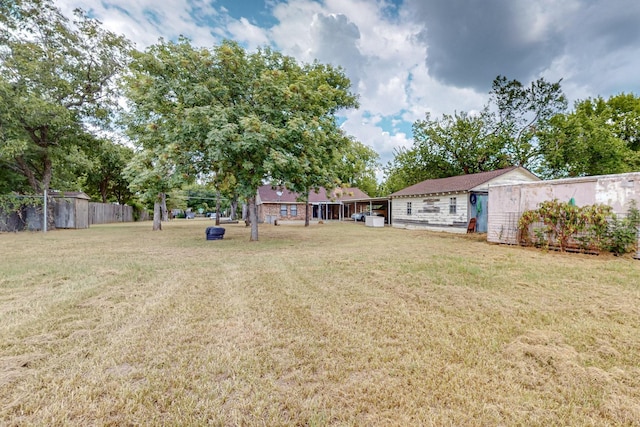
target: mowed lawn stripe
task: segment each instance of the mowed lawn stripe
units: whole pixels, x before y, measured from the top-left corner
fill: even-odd
[[[162,232],[150,232],[150,224],[114,224],[82,230],[0,235],[0,317],[4,320],[0,329],[0,420],[2,424],[93,425],[116,424],[178,425],[457,425],[516,424],[539,425],[633,424],[640,416],[640,309],[640,265],[630,258],[553,253],[484,243],[480,238],[386,228],[374,229],[351,223],[316,224],[308,228],[295,225],[261,226],[261,241],[250,243],[245,225],[227,225],[224,241],[206,241],[204,230],[211,222],[195,220],[167,222]]]

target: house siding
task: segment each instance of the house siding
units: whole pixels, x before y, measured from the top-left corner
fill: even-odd
[[[468,223],[471,218],[477,217],[479,209],[486,209],[488,204],[486,199],[490,185],[496,184],[530,182],[540,180],[525,168],[514,168],[473,187],[448,191],[444,188],[439,192],[416,195],[402,195],[392,196],[392,226],[400,228],[418,228],[457,232],[466,232]],[[457,197],[457,208],[455,214],[449,214],[449,197]],[[481,205],[472,205],[469,198],[472,193],[482,197]],[[412,215],[406,215],[406,203],[412,201]],[[424,181],[430,184],[426,188],[433,188],[435,182],[440,183],[442,180]],[[450,186],[452,180],[448,180],[443,186]],[[454,177],[459,185],[461,177]],[[487,219],[487,212],[482,216]],[[472,179],[478,175],[467,177]],[[483,230],[487,223],[483,222]]]
[[[429,195],[417,197],[404,197],[394,198],[392,204],[392,225],[397,228],[418,229],[445,228],[459,228],[462,232],[466,232],[468,209],[468,192],[457,192],[448,194],[434,195]],[[456,210],[455,214],[450,214],[450,198],[456,197]],[[412,205],[412,211],[411,215],[407,215],[407,204],[409,201]]]
[[[535,181],[539,181],[539,178],[534,175],[527,170],[522,168],[518,168],[508,172],[504,174],[494,178],[482,184],[471,189],[471,191],[476,192],[488,192],[489,186],[505,184],[513,184],[529,182]]]
[[[265,222],[268,223],[273,223],[275,219],[280,220],[305,220],[305,203],[264,203],[259,205],[258,220],[261,223]],[[287,215],[285,216],[281,215],[281,205],[287,205]],[[296,206],[297,210],[297,215],[291,215],[291,210],[292,206]],[[311,205],[309,205],[310,213],[311,211]]]

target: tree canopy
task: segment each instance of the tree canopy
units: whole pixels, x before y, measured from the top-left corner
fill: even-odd
[[[526,86],[516,80],[508,80],[503,76],[499,76],[493,81],[489,106],[496,111],[497,117],[495,124],[498,138],[503,142],[497,146],[507,157],[510,164],[534,169],[539,163],[541,155],[540,146],[538,142],[539,135],[551,126],[550,122],[553,117],[566,111],[567,105],[566,98],[561,89],[561,81],[550,83],[541,78]]]
[[[370,196],[374,197],[380,195],[376,176],[376,172],[379,167],[379,155],[373,148],[353,138],[348,138],[348,144],[343,151],[337,167],[337,178],[341,184],[350,187],[360,189]]]
[[[119,204],[125,204],[133,199],[134,195],[129,187],[130,182],[125,177],[124,172],[132,158],[134,153],[132,148],[105,139],[101,139],[94,144],[88,159],[88,164],[82,175],[84,191],[93,199],[98,200],[104,203],[111,202],[116,202]]]
[[[384,186],[387,191],[393,192],[426,179],[437,178],[487,171],[514,165],[524,166],[533,169],[539,166],[542,160],[542,154],[539,136],[551,128],[553,118],[565,110],[566,102],[560,86],[560,82],[552,83],[539,79],[527,86],[499,75],[493,82],[489,104],[479,113],[456,112],[452,115],[445,114],[439,119],[432,119],[428,113],[424,120],[417,120],[413,126],[414,143],[412,147],[398,150],[393,160],[385,166],[386,181]]]
[[[542,176],[556,178],[595,175],[637,171],[640,167],[640,98],[630,94],[621,94],[605,100],[600,97],[578,101],[575,106],[574,111],[568,114],[558,114],[551,121],[550,125],[540,136],[543,159],[539,172]]]
[[[294,191],[308,190],[328,182],[332,176],[336,159],[347,142],[336,124],[335,114],[339,109],[357,106],[356,96],[350,92],[350,82],[340,69],[318,63],[300,65],[292,58],[267,48],[250,53],[235,42],[225,41],[212,49],[195,49],[187,38],[174,42],[160,42],[135,56],[127,83],[131,108],[128,122],[130,134],[143,150],[138,156],[167,160],[163,167],[173,177],[204,177],[215,182],[233,182],[235,192],[249,201],[252,227],[251,240],[257,240],[257,219],[255,215],[255,198],[258,187],[264,182],[283,184]],[[147,162],[146,166],[156,169],[157,165]]]
[[[75,10],[75,20],[71,22],[48,0],[18,0],[0,3],[0,163],[25,179],[32,191],[39,192],[50,187],[56,168],[63,170],[63,164],[75,161],[69,157],[91,147],[85,147],[87,141],[96,139],[87,138],[87,134],[93,133],[107,122],[117,99],[115,80],[126,65],[130,43],[124,38],[102,29],[99,22],[90,18],[80,10]]]

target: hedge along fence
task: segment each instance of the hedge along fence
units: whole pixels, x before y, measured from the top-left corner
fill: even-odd
[[[560,202],[555,199],[540,203],[538,209],[525,211],[520,218],[518,224],[520,235],[520,243],[524,245],[533,245],[545,248],[556,248],[561,251],[574,250],[595,253],[609,251],[618,255],[630,252],[637,249],[638,235],[638,227],[640,227],[640,213],[633,199],[626,215],[616,215],[610,206],[596,204],[587,206],[579,207],[571,202]]]

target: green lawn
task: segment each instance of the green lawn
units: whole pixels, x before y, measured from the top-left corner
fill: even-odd
[[[212,221],[175,221],[165,224],[162,232],[152,232],[150,223],[94,226],[87,230],[0,234],[0,425],[354,425],[640,425],[640,260],[562,253],[487,244],[478,238],[385,228],[368,228],[356,223],[324,223],[309,227],[260,225],[260,241],[251,243],[245,224],[228,225],[224,241],[205,241],[205,229]]]

